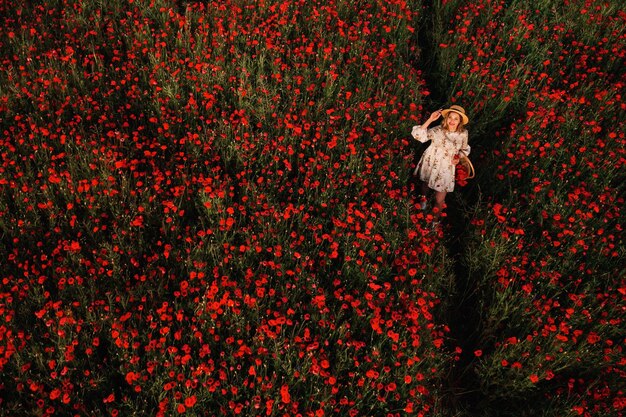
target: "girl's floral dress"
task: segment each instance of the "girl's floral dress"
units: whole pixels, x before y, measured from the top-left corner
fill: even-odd
[[[424,152],[415,170],[414,175],[419,175],[420,180],[426,182],[431,189],[441,192],[453,192],[455,183],[455,165],[452,160],[456,154],[462,154],[466,156],[470,154],[470,147],[468,144],[468,133],[466,129],[460,132],[450,132],[445,130],[440,126],[427,129],[420,126],[414,126],[411,133],[414,138],[419,141],[424,143],[430,140],[431,144]]]

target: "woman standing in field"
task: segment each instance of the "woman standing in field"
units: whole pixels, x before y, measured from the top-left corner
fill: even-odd
[[[417,141],[424,143],[431,140],[431,143],[420,159],[414,172],[419,178],[421,182],[421,197],[420,202],[422,210],[426,210],[427,194],[430,188],[435,191],[435,223],[436,225],[444,206],[446,194],[454,190],[455,180],[455,166],[459,162],[460,154],[467,156],[471,152],[468,143],[468,132],[465,127],[469,121],[464,109],[457,105],[453,105],[446,109],[433,112],[426,122],[419,126],[413,126],[411,134]],[[437,120],[443,115],[443,121],[441,125],[429,129],[429,125]]]

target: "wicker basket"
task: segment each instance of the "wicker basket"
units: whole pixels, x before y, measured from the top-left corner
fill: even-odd
[[[471,179],[475,177],[475,171],[473,165],[470,160],[467,156],[461,155],[459,159],[459,164],[463,165],[466,169],[468,174],[466,178],[467,179]]]

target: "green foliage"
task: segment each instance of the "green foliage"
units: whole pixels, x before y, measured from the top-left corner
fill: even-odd
[[[0,133],[0,249],[2,264],[0,299],[0,415],[346,415],[623,416],[625,271],[623,217],[626,151],[623,107],[625,18],[619,2],[517,1],[357,1],[229,2],[57,0],[0,5],[5,22],[0,31]],[[445,100],[464,105],[470,116],[470,143],[478,177],[455,194],[459,218],[447,219],[455,229],[432,230],[432,215],[415,207],[409,131],[431,110],[427,103]],[[462,375],[472,395],[456,394],[455,375]],[[467,340],[459,341],[461,327],[473,327]],[[426,55],[436,58],[429,67],[419,59]]]

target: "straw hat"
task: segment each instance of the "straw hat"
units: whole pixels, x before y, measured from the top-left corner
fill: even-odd
[[[461,116],[464,125],[468,124],[469,120],[469,119],[465,112],[464,108],[458,105],[453,105],[446,109],[442,110],[441,112],[444,117],[446,117],[448,113],[452,111],[457,113]]]

